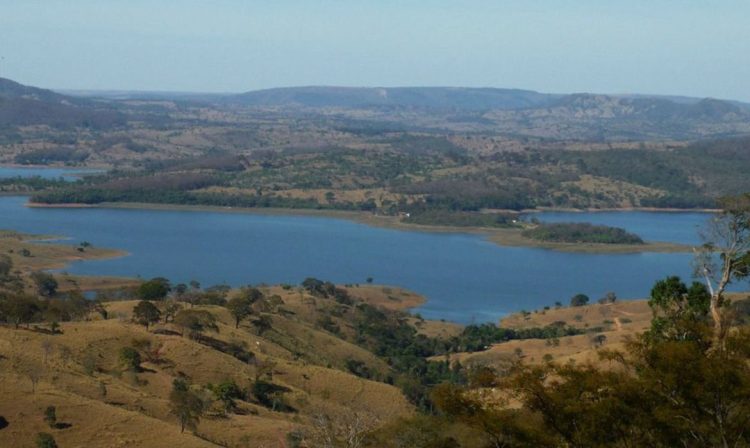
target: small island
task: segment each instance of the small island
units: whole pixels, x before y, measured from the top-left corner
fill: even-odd
[[[611,244],[644,245],[645,243],[642,238],[621,228],[585,223],[540,223],[531,228],[526,229],[521,233],[524,237],[540,241],[559,243],[578,243]]]

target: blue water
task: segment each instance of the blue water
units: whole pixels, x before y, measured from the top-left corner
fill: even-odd
[[[62,178],[67,181],[74,181],[80,178],[81,175],[103,172],[103,170],[90,169],[84,168],[60,168],[20,167],[0,166],[0,179],[20,177],[25,178],[38,176],[47,179],[55,179]]]
[[[690,278],[690,255],[649,253],[617,255],[564,253],[540,249],[499,247],[477,235],[416,232],[376,228],[343,220],[318,217],[272,216],[241,213],[107,209],[49,209],[27,208],[23,197],[0,197],[0,228],[42,234],[65,235],[75,244],[85,240],[99,246],[123,249],[132,255],[120,259],[72,263],[66,271],[78,274],[154,277],[165,276],[175,282],[200,281],[204,286],[225,283],[235,286],[262,283],[297,283],[309,276],[341,283],[362,283],[371,275],[376,283],[403,286],[427,296],[428,302],[418,310],[426,318],[442,318],[459,322],[492,321],[508,313],[524,309],[536,309],[559,300],[565,304],[576,293],[584,293],[595,299],[612,290],[622,299],[645,297],[656,280],[672,273]],[[693,241],[694,225],[708,216],[697,214],[634,213],[618,214],[574,214],[576,218],[621,226],[650,238],[671,241]],[[540,218],[557,219],[553,214],[545,215]]]
[[[532,213],[525,217],[530,218],[536,218],[543,222],[588,222],[593,224],[620,227],[638,235],[646,241],[657,241],[687,244],[700,244],[698,229],[705,224],[708,214],[699,212],[669,212],[615,211],[611,212],[554,212]]]

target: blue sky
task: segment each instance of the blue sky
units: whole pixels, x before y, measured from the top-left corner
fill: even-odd
[[[497,0],[493,1],[391,0],[211,0],[0,0],[0,76],[48,88],[154,90],[223,92],[296,85],[399,86],[477,86],[525,88],[549,92],[660,93],[750,100],[750,0]]]

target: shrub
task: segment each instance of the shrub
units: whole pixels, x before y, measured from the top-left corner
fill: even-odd
[[[56,410],[55,406],[48,406],[45,410],[44,415],[44,419],[45,423],[47,423],[50,428],[55,428],[57,424]]]
[[[136,372],[140,370],[140,365],[142,361],[140,353],[135,349],[131,347],[123,347],[120,351],[119,355],[119,359],[122,365],[128,370]]]
[[[52,435],[48,433],[41,433],[41,432],[37,434],[36,443],[37,448],[57,448],[58,446],[54,439]]]

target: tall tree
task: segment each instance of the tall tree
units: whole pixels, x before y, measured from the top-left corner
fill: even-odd
[[[133,309],[133,316],[135,321],[140,324],[145,326],[147,330],[150,324],[158,322],[160,319],[161,313],[157,307],[152,303],[142,299]]]
[[[195,429],[204,411],[205,406],[202,400],[194,392],[190,390],[189,386],[184,380],[178,379],[173,380],[173,387],[170,396],[170,412],[179,419],[181,427],[181,432],[184,432],[185,428]]]
[[[235,320],[235,327],[238,328],[241,321],[251,315],[253,310],[252,308],[253,302],[249,296],[243,294],[232,298],[227,302],[226,307]]]
[[[723,198],[720,202],[723,211],[711,219],[702,233],[703,245],[695,250],[695,261],[696,273],[703,278],[710,294],[710,313],[713,320],[714,343],[717,348],[723,348],[723,344],[729,325],[725,293],[727,288],[732,282],[746,278],[750,273],[750,194],[739,196]]]

